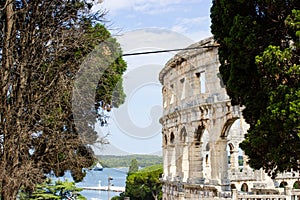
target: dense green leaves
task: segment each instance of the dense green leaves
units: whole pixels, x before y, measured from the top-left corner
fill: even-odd
[[[86,198],[79,193],[83,190],[81,189],[76,187],[76,186],[74,182],[65,181],[61,181],[59,180],[54,182],[51,180],[46,180],[43,184],[38,184],[33,192],[28,193],[24,191],[21,191],[19,195],[20,196],[20,200],[32,200],[36,199],[51,200],[58,199],[63,200],[74,199],[74,198],[78,200],[86,200]]]
[[[232,104],[238,104],[245,107],[243,114],[245,119],[250,125],[246,139],[241,145],[242,148],[249,157],[249,162],[252,167],[257,168],[263,167],[270,174],[274,175],[279,171],[299,169],[298,163],[300,152],[299,127],[299,90],[300,86],[299,81],[299,16],[300,2],[291,0],[287,1],[280,0],[274,1],[251,1],[241,0],[237,1],[219,0],[214,0],[211,12],[212,24],[211,28],[216,40],[220,43],[219,56],[221,64],[220,71],[228,93],[232,100]]]
[[[159,179],[161,176],[163,172],[162,166],[160,165],[155,165],[153,166],[147,167],[135,173],[129,174],[126,180],[126,185],[125,196],[130,197],[130,199],[135,200],[141,200],[139,199],[147,200],[151,200],[156,199],[154,200],[162,199],[162,184]]]
[[[94,162],[94,157],[91,145],[95,143],[105,143],[98,135],[94,128],[98,120],[103,124],[107,122],[101,111],[110,110],[112,106],[116,107],[124,101],[125,96],[122,89],[122,74],[126,68],[126,64],[122,59],[120,46],[101,22],[105,13],[101,11],[95,15],[89,12],[94,1],[76,0],[54,0],[50,1],[40,0],[6,0],[0,2],[0,101],[0,173],[1,199],[15,199],[18,191],[21,187],[31,191],[35,185],[42,182],[46,174],[52,171],[58,176],[62,176],[66,170],[70,170],[75,181],[80,181],[85,176],[81,169],[91,166]],[[78,102],[74,100],[76,95],[86,101]],[[84,89],[82,93],[77,93],[79,84]],[[80,78],[80,72],[84,71],[91,72],[84,75]],[[91,67],[94,70],[88,71]],[[92,84],[89,80],[93,80]]]
[[[281,51],[279,47],[269,46],[264,52],[262,56],[257,56],[256,60],[260,72],[264,78],[261,79],[261,85],[264,86],[264,93],[269,97],[267,107],[264,113],[262,113],[257,123],[241,146],[250,157],[261,156],[264,160],[264,166],[270,173],[275,175],[277,171],[283,171],[291,168],[296,170],[298,167],[297,159],[299,159],[300,143],[300,114],[300,86],[300,65],[297,65],[291,62],[293,53],[292,48],[288,48]],[[249,164],[257,168],[261,167],[261,162],[255,159],[251,159]]]
[[[129,175],[133,173],[138,172],[139,168],[139,167],[137,159],[132,159],[131,163],[129,167],[128,174]]]

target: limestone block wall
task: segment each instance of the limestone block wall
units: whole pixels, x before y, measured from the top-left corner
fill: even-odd
[[[239,108],[231,106],[230,101],[222,84],[222,80],[218,75],[219,64],[217,50],[213,38],[209,38],[193,45],[190,47],[199,47],[199,49],[181,52],[169,61],[159,75],[159,79],[163,86],[163,116],[160,120],[163,126],[162,134],[163,146],[164,168],[164,174],[162,179],[165,183],[165,191],[176,191],[179,183],[182,183],[186,189],[185,194],[189,194],[187,188],[194,185],[195,187],[200,184],[215,185],[221,190],[225,190],[229,188],[230,184],[228,177],[228,170],[227,141],[226,137],[228,132],[227,128],[231,126],[234,120],[239,118],[240,114]]]
[[[163,95],[163,115],[160,120],[162,127],[162,141],[164,173],[161,180],[163,183],[163,199],[178,199],[182,200],[204,198],[202,199],[227,198],[227,193],[234,188],[239,192],[251,192],[266,189],[275,189],[276,185],[282,183],[285,179],[288,186],[295,183],[295,179],[289,180],[287,176],[283,176],[274,181],[269,178],[262,170],[253,170],[247,164],[247,156],[243,155],[243,165],[241,166],[238,159],[242,152],[238,147],[243,140],[248,127],[243,119],[240,107],[231,105],[230,100],[223,85],[219,72],[218,50],[212,37],[194,44],[190,47],[198,47],[197,49],[180,52],[170,60],[166,64],[159,75],[159,79],[163,87],[162,91]]]

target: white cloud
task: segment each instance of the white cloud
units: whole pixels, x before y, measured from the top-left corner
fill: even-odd
[[[175,8],[182,3],[186,3],[186,1],[184,0],[104,0],[102,6],[103,8],[108,9],[110,13],[114,13],[119,11],[123,9],[132,9],[132,10],[141,12],[149,14],[153,14],[158,13],[167,12],[175,10]],[[201,0],[190,0],[189,3],[197,3],[201,2]]]
[[[204,38],[201,37],[207,37],[211,35],[210,31],[211,30],[207,28],[210,26],[210,17],[208,16],[202,16],[204,17],[188,18],[180,18],[175,21],[175,23],[171,29],[173,31],[186,35],[191,38],[198,41],[199,40]],[[197,37],[198,34],[200,38]]]

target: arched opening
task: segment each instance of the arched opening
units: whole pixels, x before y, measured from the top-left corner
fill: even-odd
[[[168,144],[167,139],[167,135],[165,133],[164,138],[164,144],[167,145]]]
[[[225,123],[221,132],[221,135],[219,135],[223,138],[227,137],[230,129],[232,125],[238,118],[234,118],[227,120],[227,122]]]
[[[293,188],[296,189],[300,189],[300,181],[299,180],[295,182],[294,181]]]
[[[209,143],[207,143],[206,148],[205,148],[207,152],[210,151],[210,147]]]
[[[175,139],[175,136],[173,132],[171,132],[170,139],[170,143],[173,144]]]
[[[285,181],[282,181],[279,186],[281,188],[283,188],[289,184]]]
[[[248,129],[249,129],[249,125],[245,122],[243,118],[239,119],[236,119],[228,120],[224,126],[222,132],[222,134],[227,137],[225,138],[228,140],[227,149],[227,153],[229,161],[228,163],[228,167],[230,167],[232,173],[241,172],[248,167],[247,162],[247,158],[244,154],[243,150],[239,147],[239,144],[244,140],[244,136]]]
[[[180,132],[180,140],[184,142],[185,144],[186,140],[187,132],[185,127],[183,127]]]
[[[228,144],[229,149],[228,150],[228,155],[227,153],[228,157],[228,165],[231,166],[229,165],[234,164],[234,155],[235,157],[234,152],[234,145],[231,143]]]
[[[195,144],[198,145],[199,145],[204,131],[206,129],[204,127],[199,125],[195,132],[194,136]]]
[[[209,156],[210,146],[208,142],[205,148],[206,153],[205,151],[206,154],[205,159],[205,163],[208,168],[209,164]]]
[[[245,183],[243,183],[241,187],[241,191],[246,192],[248,192],[248,185]]]

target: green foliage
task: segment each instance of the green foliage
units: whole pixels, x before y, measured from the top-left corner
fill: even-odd
[[[98,159],[100,160],[103,167],[113,168],[124,167],[130,167],[131,161],[134,159],[136,159],[138,163],[139,167],[145,167],[157,164],[162,164],[162,158],[161,156],[151,155],[128,155],[124,156],[106,155],[97,155]]]
[[[246,140],[242,143],[241,147],[246,151],[244,152],[254,158],[258,156],[263,157],[263,161],[265,169],[275,169],[275,171],[268,170],[270,174],[275,175],[277,171],[281,172],[290,168],[297,169],[298,166],[297,161],[299,159],[300,137],[300,79],[300,65],[297,65],[291,62],[293,53],[291,48],[284,49],[282,52],[279,47],[269,46],[264,52],[262,56],[257,56],[256,59],[260,72],[263,76],[271,78],[261,80],[261,85],[265,86],[264,91],[269,98],[267,107],[264,113],[262,113],[256,125],[247,136]],[[261,159],[251,159],[249,163],[251,166],[260,167]]]
[[[129,167],[128,174],[131,174],[137,172],[139,169],[138,163],[137,159],[132,159],[131,163]]]
[[[139,199],[147,200],[158,199],[162,199],[162,184],[159,179],[161,176],[163,172],[162,166],[160,165],[155,165],[153,166],[147,167],[135,173],[130,174],[127,176],[126,183],[125,196],[130,197],[130,199],[135,200],[141,200]]]
[[[221,75],[233,104],[244,106],[243,115],[250,128],[241,147],[249,157],[250,166],[257,169],[263,167],[271,175],[275,176],[277,172],[288,170],[300,170],[296,160],[300,160],[299,115],[300,110],[299,95],[299,74],[299,45],[300,1],[287,1],[283,0],[271,1],[250,1],[242,0],[238,1],[220,0],[214,0],[211,12],[212,24],[211,28],[216,40],[220,43],[219,54]]]
[[[94,163],[94,157],[91,145],[95,143],[102,144],[106,142],[103,138],[99,138],[95,129],[95,124],[100,121],[102,125],[107,123],[103,110],[109,111],[124,102],[125,95],[122,86],[122,74],[126,69],[126,63],[121,57],[121,47],[101,22],[105,13],[100,10],[98,14],[91,13],[91,2],[86,0],[65,1],[57,0],[29,0],[25,1],[13,0],[5,0],[0,3],[1,26],[0,39],[0,74],[1,78],[0,103],[0,137],[6,139],[0,140],[1,151],[0,152],[0,183],[2,187],[0,195],[2,199],[15,199],[20,188],[24,188],[28,191],[32,190],[36,183],[42,183],[45,178],[45,175],[53,171],[56,176],[63,176],[66,170],[70,170],[74,181],[81,181],[85,175],[81,170],[90,166]]]
[[[54,183],[50,180],[48,180],[43,183],[37,185],[34,191],[29,194],[23,191],[20,192],[20,200],[24,200],[45,199],[50,199],[48,200],[57,199],[63,199],[68,200],[66,199],[74,198],[80,200],[86,200],[86,198],[79,193],[82,189],[76,187],[75,183],[73,182],[63,181],[59,181],[59,180]]]
[[[296,181],[293,185],[293,188],[296,189],[300,189],[300,181]]]

